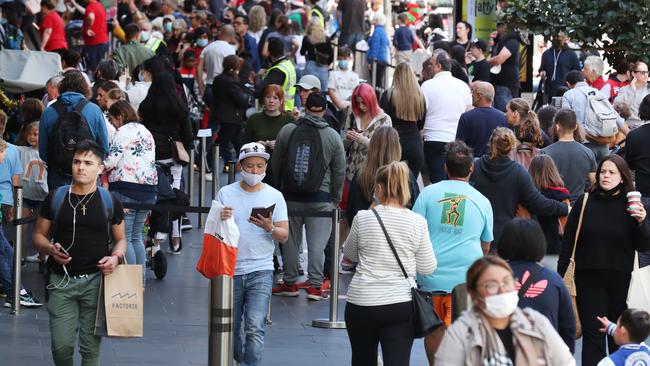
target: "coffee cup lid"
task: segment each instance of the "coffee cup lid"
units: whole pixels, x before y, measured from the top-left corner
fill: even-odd
[[[627,197],[638,196],[640,197],[641,195],[642,194],[638,191],[631,191],[627,193]]]

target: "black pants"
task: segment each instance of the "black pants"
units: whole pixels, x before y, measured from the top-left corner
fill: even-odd
[[[377,366],[378,347],[381,343],[383,362],[385,366],[408,366],[413,342],[413,327],[411,321],[411,302],[400,303],[378,306],[358,306],[347,302],[345,312],[345,320],[352,350],[352,366]]]
[[[599,332],[600,324],[595,316],[606,316],[615,323],[623,311],[627,309],[626,301],[631,275],[619,272],[600,270],[587,270],[583,271],[576,271],[575,278],[577,293],[577,305],[583,333],[582,366],[594,366],[606,356],[605,349],[605,335]],[[614,352],[618,347],[614,344],[613,339],[609,336],[609,349],[610,353]]]
[[[445,163],[444,156],[444,148],[446,144],[445,142],[431,141],[424,141],[424,155],[426,163],[427,171],[430,181],[433,184],[446,179],[446,174],[444,168]]]
[[[423,167],[425,163],[424,159],[424,155],[423,144],[421,138],[419,134],[412,136],[400,136],[400,143],[402,147],[402,155],[401,160],[406,160],[410,171],[414,176],[416,178],[417,178]]]
[[[220,145],[220,152],[225,162],[230,161],[236,161],[238,156],[232,156],[229,146],[231,142],[236,154],[238,154],[241,146],[241,142],[243,133],[241,124],[233,124],[223,123],[220,127],[218,136],[218,140]]]

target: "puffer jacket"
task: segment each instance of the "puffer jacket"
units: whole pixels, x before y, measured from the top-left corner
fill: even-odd
[[[540,313],[530,308],[522,309],[517,308],[511,319],[519,324],[513,331],[521,336],[529,338],[535,348],[538,358],[537,363],[530,364],[524,353],[515,341],[516,357],[514,364],[520,366],[528,365],[560,366],[574,366],[576,363],[568,347],[557,333],[547,318]],[[435,365],[440,366],[483,366],[483,343],[479,326],[480,318],[474,309],[464,312],[447,330],[435,356]]]

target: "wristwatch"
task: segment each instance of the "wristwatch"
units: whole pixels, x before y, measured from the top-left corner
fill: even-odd
[[[276,229],[277,229],[275,225],[273,225],[271,229],[272,230],[267,231],[267,233],[269,233],[272,237],[276,231]]]

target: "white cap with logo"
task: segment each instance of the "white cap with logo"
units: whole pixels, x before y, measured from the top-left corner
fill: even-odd
[[[270,155],[266,151],[264,146],[258,143],[252,142],[241,146],[239,153],[238,163],[245,159],[251,157],[259,157],[263,158],[268,161]]]

